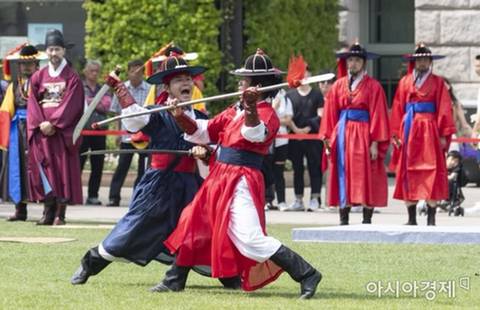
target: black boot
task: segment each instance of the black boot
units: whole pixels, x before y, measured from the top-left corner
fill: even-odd
[[[407,207],[408,215],[408,222],[404,225],[417,225],[416,216],[416,203],[415,205],[411,205]]]
[[[374,210],[374,208],[371,208],[363,207],[363,219],[362,224],[371,224],[372,217]]]
[[[436,225],[435,221],[436,213],[436,207],[432,207],[428,205],[427,206],[427,226],[434,226]]]
[[[190,267],[179,266],[174,262],[171,266],[171,268],[166,272],[165,277],[160,283],[150,289],[151,292],[169,292],[171,291],[176,292],[184,290],[189,271],[190,271]]]
[[[225,289],[229,289],[236,290],[241,288],[241,280],[239,276],[234,276],[236,277],[224,278],[219,278],[218,280],[221,282]]]
[[[64,225],[66,224],[65,219],[66,209],[66,205],[64,204],[58,204],[56,208],[55,217],[53,224],[54,225]]]
[[[15,214],[7,218],[7,221],[26,221],[27,217],[27,207],[26,203],[20,202],[15,206]]]
[[[292,279],[301,284],[301,294],[300,299],[309,299],[315,294],[317,287],[322,278],[322,275],[299,255],[288,248],[282,245],[274,255],[270,259],[290,275]]]
[[[340,216],[340,225],[349,225],[349,217],[350,209],[352,208],[348,207],[342,208],[340,206],[339,210]]]
[[[49,198],[44,200],[44,209],[42,218],[37,222],[37,225],[52,225],[54,221],[56,212],[56,199],[54,198]]]
[[[94,247],[89,250],[84,256],[81,261],[81,264],[74,274],[71,279],[71,284],[75,285],[82,284],[86,283],[89,277],[97,274],[107,267],[111,262],[101,257],[98,251],[98,247]]]

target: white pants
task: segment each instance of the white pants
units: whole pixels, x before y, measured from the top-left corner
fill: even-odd
[[[254,203],[245,176],[241,178],[235,189],[233,201],[229,208],[230,210],[230,221],[228,229],[228,236],[242,255],[253,260],[261,263],[269,259],[281,246],[281,242],[274,238],[264,235]]]

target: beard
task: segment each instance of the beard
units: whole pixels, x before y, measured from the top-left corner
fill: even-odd
[[[59,66],[61,63],[63,59],[62,57],[56,56],[51,56],[49,60],[51,64],[55,66]]]

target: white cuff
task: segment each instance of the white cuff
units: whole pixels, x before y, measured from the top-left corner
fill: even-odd
[[[143,115],[135,117],[122,119],[122,123],[126,129],[130,132],[137,132],[147,125],[150,119],[151,114],[145,114],[147,115]],[[123,109],[121,114],[123,115],[140,112],[147,111],[148,109],[142,107],[137,104],[133,104]]]
[[[195,121],[197,125],[197,130],[191,135],[189,135],[185,133],[184,138],[184,140],[197,144],[206,144],[210,143],[210,138],[208,132],[208,120],[204,119],[196,119]]]
[[[242,136],[247,140],[251,142],[264,142],[268,132],[266,126],[261,120],[260,124],[254,127],[248,127],[244,125],[242,125],[241,132]]]

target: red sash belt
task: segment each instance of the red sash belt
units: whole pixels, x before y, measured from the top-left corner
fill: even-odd
[[[169,154],[152,154],[152,163],[151,165],[153,169],[166,169],[175,159],[175,155]],[[196,171],[196,160],[190,157],[182,156],[173,171],[177,172],[192,173]]]

